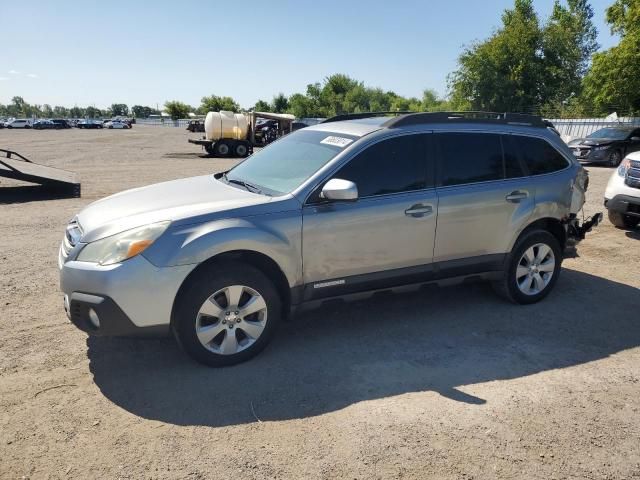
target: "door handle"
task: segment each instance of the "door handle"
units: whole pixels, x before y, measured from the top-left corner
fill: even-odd
[[[506,201],[514,203],[517,203],[524,199],[528,197],[528,192],[522,191],[514,191],[509,194],[505,197]]]
[[[433,211],[432,206],[428,205],[417,204],[410,207],[405,211],[405,215],[415,217],[421,217],[432,213]]]

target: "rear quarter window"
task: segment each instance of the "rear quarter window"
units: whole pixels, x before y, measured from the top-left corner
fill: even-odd
[[[518,146],[523,160],[528,170],[530,175],[537,175],[555,172],[563,169],[568,166],[568,162],[563,155],[545,140],[538,138],[519,136],[512,136]]]

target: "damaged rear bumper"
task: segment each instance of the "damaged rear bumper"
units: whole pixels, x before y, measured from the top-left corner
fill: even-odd
[[[567,233],[568,239],[576,243],[584,239],[587,234],[603,220],[603,212],[598,212],[585,220],[581,224],[576,215],[572,214],[567,222]]]

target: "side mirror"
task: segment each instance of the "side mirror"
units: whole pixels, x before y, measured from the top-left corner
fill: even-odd
[[[636,136],[634,136],[630,138],[631,141],[636,142],[640,142],[640,137]]]
[[[324,186],[319,197],[330,201],[356,201],[358,198],[358,190],[355,183],[347,180],[335,178],[328,181]]]

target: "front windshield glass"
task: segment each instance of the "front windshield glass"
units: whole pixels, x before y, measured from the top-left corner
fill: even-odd
[[[355,141],[357,137],[327,132],[300,130],[286,136],[257,152],[228,172],[226,177],[227,181],[245,182],[256,187],[266,193],[277,195],[288,193],[294,190],[348,146]]]
[[[622,140],[626,138],[629,134],[629,130],[614,128],[604,128],[592,133],[587,136],[587,138],[594,139],[611,139]]]

